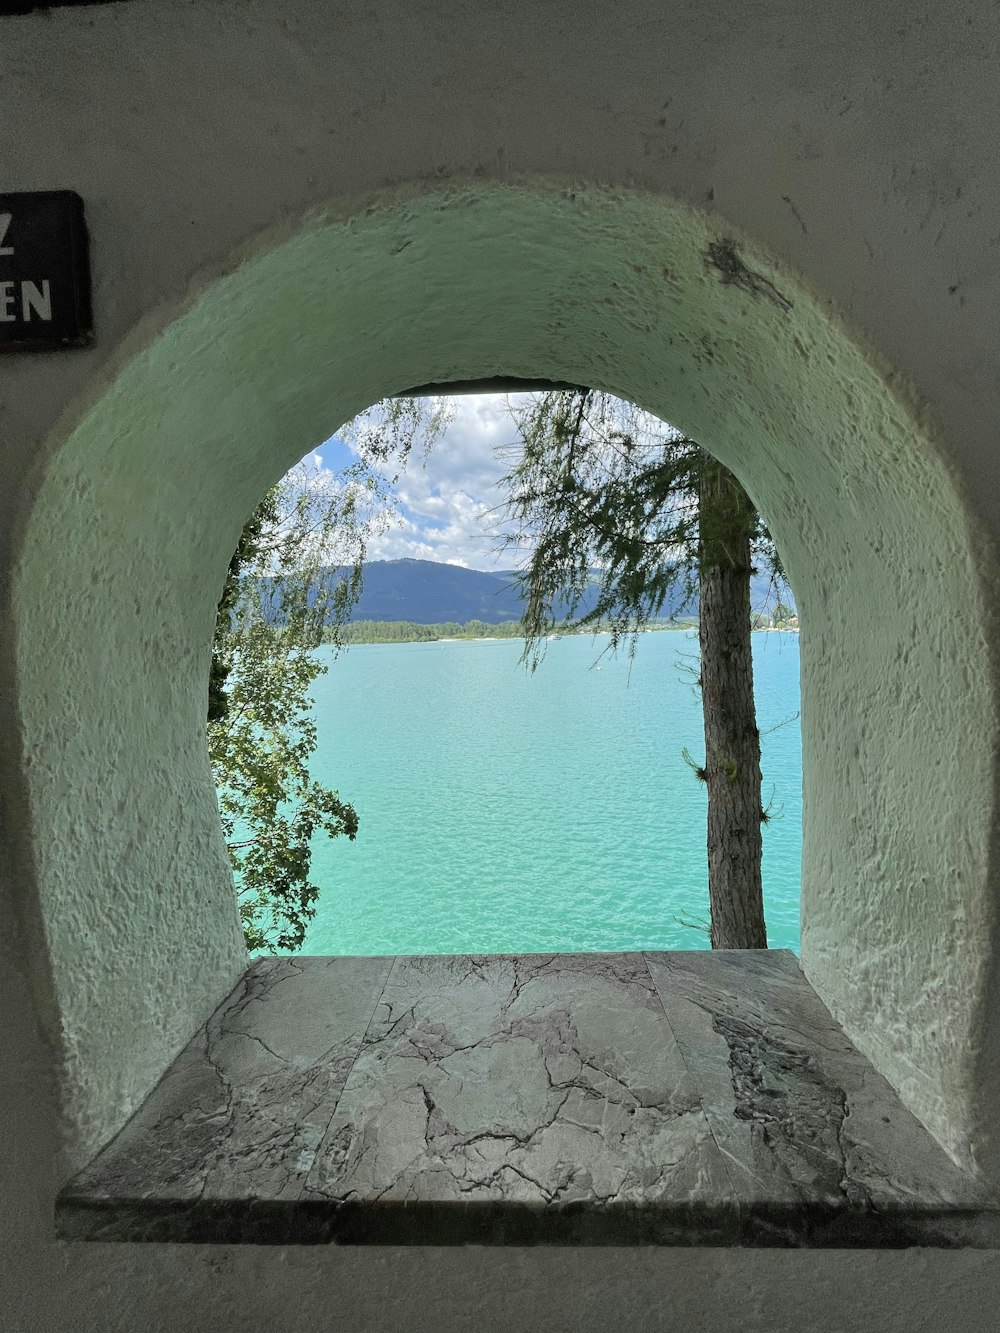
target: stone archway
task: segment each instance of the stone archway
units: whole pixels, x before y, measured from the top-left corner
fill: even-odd
[[[16,583],[18,691],[40,899],[65,1050],[71,1165],[121,1125],[188,1035],[233,983],[244,962],[204,746],[204,694],[215,602],[240,525],[264,489],[295,459],[370,402],[415,384],[505,374],[584,382],[611,391],[679,424],[738,474],[781,543],[803,615],[804,774],[803,964],[817,990],[906,1102],[960,1161],[980,1160],[997,1089],[981,1071],[990,981],[994,718],[979,539],[927,428],[884,371],[800,285],[693,211],[653,195],[537,182],[394,193],[312,216],[291,237],[262,239],[255,255],[212,283],[129,362],[56,449],[29,523]]]

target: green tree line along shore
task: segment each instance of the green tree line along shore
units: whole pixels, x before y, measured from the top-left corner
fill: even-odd
[[[324,631],[324,642],[348,645],[490,639],[520,639],[528,637],[522,621],[491,623],[473,619],[464,623],[448,622],[427,624],[408,621],[355,621]],[[790,608],[779,603],[772,615],[754,611],[751,620],[753,630],[789,628],[797,628],[797,618]],[[553,631],[558,635],[587,635],[613,632],[610,622],[579,628],[575,622],[568,622]],[[648,624],[645,632],[694,629],[699,624],[696,616]]]
[[[489,639],[520,639],[525,637],[525,628],[522,622],[489,623],[474,619],[461,624],[456,622],[426,624],[407,621],[353,621],[324,633],[324,641],[347,645],[356,644],[401,643]],[[555,632],[562,634],[589,634],[597,632],[609,632],[609,627],[589,627],[584,631],[569,623]],[[692,628],[697,622],[692,620],[677,620],[648,627],[657,630]]]

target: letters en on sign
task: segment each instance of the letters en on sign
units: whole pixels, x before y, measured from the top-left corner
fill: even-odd
[[[0,194],[0,351],[42,350],[89,345],[93,340],[88,251],[82,198],[72,191],[37,192]]]

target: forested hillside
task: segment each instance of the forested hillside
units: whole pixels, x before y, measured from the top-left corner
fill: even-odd
[[[423,625],[466,624],[471,620],[497,625],[520,623],[524,606],[513,571],[486,572],[448,564],[411,559],[392,561],[375,561],[365,564],[363,592],[351,616],[352,621],[405,621]],[[772,612],[779,602],[794,611],[794,600],[788,585],[773,589],[768,575],[758,573],[751,582],[752,610]],[[666,601],[660,618],[697,618],[697,598],[686,605],[679,591]],[[582,615],[593,606],[596,594],[584,599],[576,614]],[[558,619],[565,616],[567,607],[556,607]],[[342,571],[330,569],[328,578],[338,578]]]
[[[512,571],[492,573],[428,561],[405,559],[394,561],[373,561],[365,565],[363,593],[350,618],[355,621],[406,621],[428,625],[439,625],[450,622],[461,626],[475,619],[494,625],[520,621],[524,607]],[[779,601],[767,575],[754,576],[751,593],[753,609],[758,610]],[[697,601],[684,607],[679,592],[662,610],[663,619],[675,615],[696,616]],[[785,585],[780,591],[780,600],[787,606],[795,606],[790,591]],[[581,615],[594,604],[591,600],[577,610]]]

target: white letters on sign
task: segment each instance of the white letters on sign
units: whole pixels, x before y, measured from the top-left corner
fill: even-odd
[[[21,319],[25,322],[30,322],[33,314],[42,321],[52,321],[52,311],[50,285],[49,280],[45,279],[39,285],[30,281],[20,282],[20,295]],[[16,321],[17,283],[3,280],[0,284],[0,322],[10,323]]]
[[[21,307],[21,317],[24,322],[31,322],[33,312],[42,321],[51,321],[52,317],[50,285],[48,278],[38,284],[32,281],[22,281],[20,285]],[[14,281],[0,282],[0,322],[14,322],[18,316],[11,312],[16,300]],[[0,213],[0,256],[15,254],[13,247],[3,244],[13,217],[10,213]]]
[[[50,321],[52,317],[50,288],[49,279],[41,281],[41,290],[34,282],[24,281],[21,286],[22,308],[22,319],[29,323],[33,309],[41,320]]]

